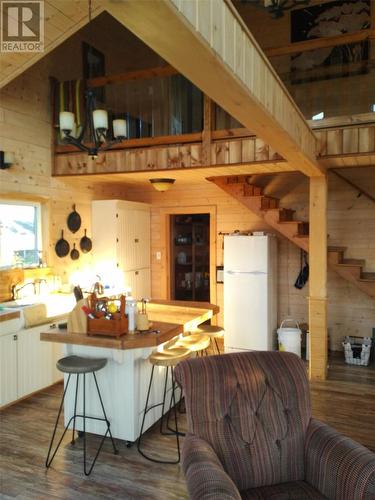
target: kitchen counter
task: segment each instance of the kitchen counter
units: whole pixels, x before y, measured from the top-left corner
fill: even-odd
[[[184,331],[188,331],[205,321],[209,319],[219,311],[219,307],[213,304],[198,302],[154,300],[147,305],[147,309],[149,320],[152,324],[152,329],[160,330],[160,333],[147,333],[147,332],[131,334],[126,334],[120,337],[114,337],[98,335],[98,336],[79,333],[69,333],[65,330],[54,329],[41,333],[41,340],[61,343],[70,344],[119,349],[129,349],[151,347],[155,347],[171,339]]]
[[[54,329],[40,334],[41,341],[64,343],[64,354],[101,358],[105,357],[108,361],[105,367],[97,373],[97,377],[107,415],[111,424],[111,430],[114,437],[132,442],[138,439],[151,369],[148,357],[155,348],[162,349],[162,344],[182,333],[190,330],[217,314],[220,307],[209,303],[177,301],[153,300],[147,306],[148,315],[153,329],[161,330],[159,334],[147,333],[127,334],[118,338],[99,336],[91,336]],[[91,375],[87,377],[86,399],[87,414],[100,415],[101,410]],[[162,400],[164,385],[165,369],[159,367],[155,372],[150,404],[156,404]],[[64,418],[66,424],[73,413],[75,393],[75,383],[71,383],[66,393],[64,408]],[[89,420],[86,424],[86,431],[103,435],[106,429],[101,421]],[[161,408],[157,407],[147,413],[145,429],[154,424],[160,417]],[[82,430],[82,421],[77,419],[77,430]],[[82,397],[82,383],[79,385],[79,402]],[[168,386],[168,394],[172,388]],[[65,375],[65,385],[68,380]]]

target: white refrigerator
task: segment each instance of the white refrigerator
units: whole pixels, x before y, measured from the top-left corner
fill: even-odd
[[[245,350],[273,350],[276,346],[277,310],[277,239],[274,235],[256,236],[229,235],[224,237],[224,347],[225,352],[229,352]]]

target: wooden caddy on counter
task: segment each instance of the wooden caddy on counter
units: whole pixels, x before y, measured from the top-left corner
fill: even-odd
[[[125,314],[125,296],[121,294],[120,301],[120,311],[113,314],[113,319],[107,319],[104,317],[94,318],[96,319],[87,318],[87,335],[99,335],[117,337],[124,335],[128,332],[128,320]],[[107,302],[113,300],[106,297],[98,298],[94,292],[88,298],[90,310],[96,311],[96,306],[98,302]]]

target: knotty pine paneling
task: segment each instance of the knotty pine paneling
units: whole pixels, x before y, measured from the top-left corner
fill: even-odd
[[[152,217],[151,221],[152,235],[152,295],[156,297],[166,292],[161,287],[163,273],[167,272],[161,262],[156,260],[156,252],[166,252],[166,241],[160,214],[161,208],[205,205],[216,206],[217,241],[216,254],[217,265],[223,264],[223,238],[218,232],[230,232],[234,230],[270,230],[263,221],[214,185],[207,183],[193,184],[187,187],[177,183],[167,193],[146,192],[134,187],[125,194],[127,199],[152,203]],[[375,206],[363,197],[357,198],[357,192],[331,173],[329,179],[328,214],[328,244],[348,246],[346,258],[362,258],[366,260],[365,271],[375,271],[375,247],[373,226]],[[329,269],[328,274],[328,328],[330,349],[341,350],[342,337],[346,335],[370,335],[375,324],[375,301]],[[300,270],[300,250],[279,234],[278,241],[278,260],[279,322],[287,317],[292,317],[301,322],[308,322],[308,304],[309,288],[308,284],[300,291],[293,286]],[[268,195],[281,196],[281,206],[296,209],[296,219],[308,220],[309,210],[308,201],[309,189],[307,180],[297,174],[282,174],[255,179],[263,182]],[[368,188],[372,185],[374,190],[372,168],[355,170],[350,173],[351,180]],[[223,323],[223,285],[216,284],[217,302],[221,309],[218,318],[218,323]]]
[[[79,261],[71,261],[70,256],[59,258],[55,255],[54,247],[61,234],[61,229],[65,229],[65,237],[73,248],[73,242],[79,249],[79,242],[85,227],[91,237],[91,200],[95,198],[118,198],[123,196],[122,187],[91,185],[90,181],[83,179],[71,181],[51,177],[52,161],[51,136],[51,124],[49,104],[49,92],[48,75],[43,71],[44,65],[36,65],[0,92],[0,132],[1,150],[14,152],[15,163],[9,170],[0,170],[0,199],[34,199],[42,202],[44,222],[43,231],[44,246],[43,250],[44,258],[55,274],[59,274],[64,282],[68,282],[69,276],[72,272],[90,268],[92,262],[91,253],[80,255]],[[66,220],[75,202],[82,219],[82,228],[74,234],[67,229]]]

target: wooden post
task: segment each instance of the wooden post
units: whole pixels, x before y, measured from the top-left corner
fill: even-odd
[[[324,380],[327,375],[327,263],[327,176],[322,177],[310,177],[310,222],[309,255],[310,272],[309,283],[309,319],[310,341],[310,358],[309,362],[310,376],[310,380]]]
[[[203,110],[203,120],[202,143],[202,165],[211,166],[211,146],[213,123],[213,110],[214,108],[212,100],[206,95],[204,93]]]

